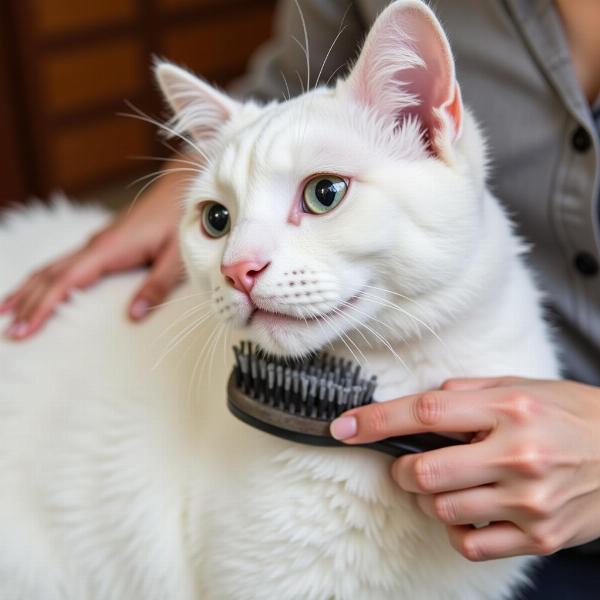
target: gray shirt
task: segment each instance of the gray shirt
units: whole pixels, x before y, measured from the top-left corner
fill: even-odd
[[[488,139],[492,161],[489,185],[511,213],[521,234],[532,244],[530,260],[547,295],[548,313],[556,329],[566,376],[600,386],[600,333],[599,170],[600,143],[593,116],[575,76],[561,22],[552,0],[436,0],[434,7],[446,30],[456,58],[458,77],[466,104],[472,108]],[[356,55],[366,32],[387,1],[379,0],[309,0],[301,1],[309,36],[311,82],[314,86],[325,56],[330,52],[320,77],[320,83],[341,74]],[[302,25],[294,0],[283,0],[280,4],[275,38],[255,55],[248,75],[234,87],[237,92],[265,99],[302,91],[300,81],[306,79],[306,60],[295,39],[304,40]],[[344,21],[343,31],[330,51],[330,47]]]

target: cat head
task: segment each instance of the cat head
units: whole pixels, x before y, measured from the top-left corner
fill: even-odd
[[[418,0],[399,0],[385,9],[375,23],[349,76],[332,88],[317,88],[284,103],[239,103],[179,67],[163,62],[155,68],[160,87],[175,113],[172,128],[189,136],[191,153],[200,165],[188,188],[180,231],[181,247],[188,273],[194,284],[211,293],[214,317],[245,333],[272,353],[298,356],[345,337],[349,343],[382,345],[414,335],[452,313],[452,302],[463,301],[444,291],[454,288],[476,242],[483,178],[483,151],[476,128],[462,104],[448,41],[430,8]]]

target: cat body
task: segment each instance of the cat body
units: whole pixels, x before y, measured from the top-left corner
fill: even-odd
[[[377,401],[436,388],[450,376],[510,375],[556,378],[558,367],[539,306],[539,296],[522,261],[523,247],[495,198],[485,188],[485,154],[477,125],[461,104],[447,43],[432,13],[417,1],[396,2],[379,18],[350,77],[332,90],[320,89],[283,104],[240,105],[175,67],[160,65],[157,76],[179,119],[171,128],[193,133],[192,146],[208,160],[191,183],[179,233],[190,281],[144,325],[133,327],[124,320],[122,307],[141,275],[123,275],[103,283],[91,294],[78,294],[41,336],[23,345],[0,343],[0,600],[245,599],[355,600],[359,599],[494,600],[507,597],[526,577],[526,556],[474,564],[450,547],[443,526],[420,512],[413,495],[403,492],[389,477],[391,458],[369,450],[305,447],[258,432],[233,418],[226,409],[226,381],[231,364],[229,345],[241,336],[255,340],[271,351],[293,356],[321,347],[355,360],[379,378]],[[19,256],[18,262],[0,262],[0,283],[12,286],[27,269],[81,241],[107,218],[102,213],[58,203],[53,209],[34,208],[5,222],[0,237],[0,256]],[[424,66],[437,75],[433,89],[409,74]],[[396,48],[389,53],[390,31]]]

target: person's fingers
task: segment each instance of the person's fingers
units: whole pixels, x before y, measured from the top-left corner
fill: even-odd
[[[32,292],[34,290],[42,286],[46,277],[45,268],[32,274],[19,285],[10,296],[11,311],[15,313]]]
[[[147,316],[151,308],[163,302],[180,280],[182,276],[182,263],[178,245],[175,240],[171,240],[159,256],[148,276],[134,296],[129,306],[129,317],[134,321],[140,321]]]
[[[498,521],[511,520],[512,512],[511,508],[503,505],[499,497],[498,489],[494,486],[487,485],[468,489],[432,495],[417,495],[417,502],[422,511],[429,516],[447,525],[462,525]]]
[[[7,296],[1,301],[0,306],[0,315],[5,314],[12,312],[17,303],[19,296],[19,290],[16,291]]]
[[[46,294],[48,289],[44,282],[38,281],[36,285],[30,286],[22,297],[20,301],[13,312],[13,321],[21,326],[18,335],[14,336],[20,338],[24,336],[29,328],[28,326],[29,316],[31,313]]]
[[[331,426],[332,436],[347,443],[366,443],[391,437],[432,431],[441,432],[467,433],[493,429],[496,423],[496,417],[488,402],[496,396],[495,390],[490,390],[485,394],[478,391],[457,392],[436,390],[384,402],[378,402],[346,412],[334,421]]]
[[[557,550],[554,545],[543,539],[532,541],[528,535],[515,525],[509,522],[497,522],[481,528],[477,528],[467,525],[448,526],[447,530],[450,543],[461,554],[471,561],[483,561],[520,555],[533,554],[540,555],[551,554]]]
[[[13,293],[10,297],[10,309],[12,318],[12,322],[5,332],[8,337],[17,338],[21,338],[27,329],[27,324],[22,321],[23,311],[24,307],[32,296],[36,297],[45,286],[46,276],[43,270],[33,274],[24,281]]]
[[[66,300],[69,296],[70,288],[63,285],[57,285],[57,286],[44,290],[40,296],[34,299],[34,303],[19,321],[24,326],[16,337],[23,339],[37,332],[54,312],[57,305]]]
[[[30,282],[25,285],[21,296],[13,312],[13,323],[7,330],[7,335],[16,339],[23,339],[38,331],[41,327],[53,313],[57,305],[69,297],[70,291],[74,288],[82,289],[90,285],[99,278],[101,272],[99,266],[97,258],[93,255],[86,256],[67,261],[60,261],[31,278]]]
[[[486,441],[476,444],[467,444],[444,448],[427,452],[402,456],[393,463],[391,471],[392,477],[401,488],[407,491],[422,494],[434,494],[456,490],[466,489],[497,482],[504,476],[506,469],[497,458],[497,451],[494,444]]]
[[[18,298],[18,288],[16,291],[11,293],[2,300],[0,302],[0,315],[8,313],[12,311],[15,305]]]
[[[506,386],[513,385],[523,380],[521,378],[510,376],[506,376],[502,377],[490,377],[468,378],[455,378],[447,380],[442,384],[441,389],[448,391],[473,391]]]

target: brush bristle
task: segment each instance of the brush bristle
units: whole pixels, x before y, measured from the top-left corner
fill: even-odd
[[[330,421],[346,410],[371,403],[377,383],[375,375],[369,379],[361,378],[360,367],[351,361],[331,356],[326,353],[317,353],[305,359],[287,359],[270,355],[250,342],[242,342],[239,346],[233,346],[236,362],[235,369],[236,385],[243,393],[257,401],[292,414],[322,420]]]

